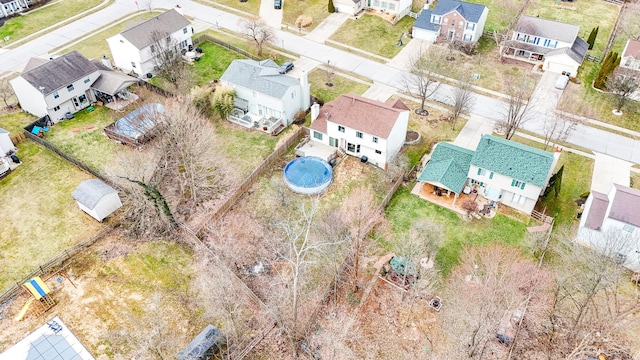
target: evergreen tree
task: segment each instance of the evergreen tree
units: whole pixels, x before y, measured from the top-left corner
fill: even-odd
[[[588,38],[587,42],[589,45],[588,50],[592,50],[596,39],[599,28],[599,26],[594,28],[593,28]]]
[[[333,0],[329,0],[328,5],[328,11],[329,13],[333,13],[335,12],[335,8],[334,5]]]
[[[613,60],[612,59],[614,53],[610,51],[605,57],[601,64],[599,71],[594,80],[594,87],[600,89],[604,89],[605,87],[604,83],[608,74],[607,72],[611,65]]]

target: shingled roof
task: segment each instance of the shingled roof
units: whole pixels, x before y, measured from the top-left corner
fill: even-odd
[[[475,166],[507,176],[520,181],[540,187],[544,187],[548,174],[553,163],[553,154],[508,140],[490,135],[483,135],[477,147],[471,162]]]
[[[38,61],[31,61],[27,64],[35,65],[40,64],[22,73],[21,76],[34,87],[40,91],[45,95],[47,95],[59,89],[67,86],[80,79],[89,75],[94,72],[98,71],[98,67],[93,63],[76,51],[74,51],[49,61],[44,62]]]
[[[402,102],[383,103],[356,95],[350,94],[342,94],[336,99],[325,104],[320,110],[320,114],[316,120],[311,124],[310,129],[326,133],[327,121],[328,121],[375,136],[380,138],[387,139],[399,116],[402,112],[409,111]]]
[[[73,192],[72,197],[74,199],[79,203],[92,210],[104,196],[114,193],[117,193],[117,191],[99,179],[90,179],[82,182],[80,184]]]
[[[447,142],[442,142],[437,144],[428,163],[418,178],[419,181],[432,183],[437,182],[443,185],[455,193],[461,193],[466,183],[471,160],[475,152]]]
[[[119,34],[122,36],[138,49],[143,49],[153,43],[152,34],[155,33],[171,34],[190,25],[190,22],[174,9],[172,9],[152,18],[128,28]]]
[[[514,30],[521,33],[538,36],[544,38],[552,39],[562,41],[568,43],[573,43],[578,36],[579,29],[579,25],[570,24],[532,16],[524,15],[520,17],[520,18]]]
[[[440,24],[435,24],[431,22],[431,15],[433,14],[441,16],[453,11],[456,11],[466,19],[467,21],[477,23],[486,7],[483,5],[477,4],[454,0],[439,0],[433,10],[428,10],[426,9],[421,12],[413,26],[415,27],[433,31],[437,30]]]
[[[609,203],[609,200],[606,194],[600,193],[596,191],[591,191],[592,200],[584,227],[595,230],[600,230],[604,220]]]
[[[229,66],[222,76],[221,80],[234,85],[250,89],[266,95],[280,99],[284,96],[290,87],[299,85],[299,81],[292,77],[285,75],[279,73],[279,66],[271,60],[264,60],[260,62],[252,60],[234,60]]]
[[[637,60],[640,60],[640,40],[630,39],[629,39],[626,44],[623,52],[622,57],[631,57]]]
[[[640,205],[640,190],[616,184],[614,184],[616,191],[610,207],[609,217],[616,220],[639,227],[640,227],[640,213],[638,209]]]

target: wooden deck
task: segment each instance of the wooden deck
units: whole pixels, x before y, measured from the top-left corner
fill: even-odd
[[[478,203],[479,211],[488,202],[484,197],[476,193],[468,194],[461,193],[456,200],[454,206],[453,202],[456,194],[452,193],[448,196],[446,190],[441,190],[441,195],[439,196],[434,190],[433,184],[417,182],[411,192],[412,194],[416,195],[425,200],[455,212],[462,215],[466,215],[466,212],[461,208],[461,204],[467,199],[471,199]],[[491,210],[489,214],[485,217],[491,218],[495,216],[495,210]]]

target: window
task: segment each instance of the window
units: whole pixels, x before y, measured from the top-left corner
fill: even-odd
[[[626,224],[623,226],[623,230],[627,232],[632,233],[635,229],[634,225]]]
[[[517,180],[513,179],[511,185],[513,187],[520,187],[523,191],[525,187],[525,183]]]
[[[59,111],[60,110],[60,106],[57,106],[52,109],[55,111]]]
[[[155,47],[152,43],[152,45],[150,45],[150,49],[151,53],[155,53]]]
[[[380,1],[378,0],[374,0],[373,2],[373,6],[375,7],[379,7],[380,5]]]
[[[135,68],[136,68],[136,63],[135,62],[131,62],[132,67]]]
[[[381,150],[375,150],[375,153],[378,154],[382,154]]]
[[[187,48],[188,44],[187,40],[184,40],[180,43],[181,47],[182,48]]]
[[[331,137],[329,139],[329,145],[334,147],[338,147],[338,139]]]
[[[74,88],[73,84],[69,85],[67,87],[68,92],[70,92],[74,90]]]
[[[469,34],[464,34],[463,39],[465,41],[470,41],[472,40],[472,36]]]
[[[444,18],[444,25],[447,25],[448,23],[448,18]]]
[[[375,135],[372,139],[373,143],[378,143],[378,137],[375,137]]]
[[[459,28],[462,29],[464,24],[463,21],[460,21],[458,25]]]
[[[343,133],[345,132],[345,128],[344,127],[339,125],[338,127],[338,131]]]
[[[54,99],[60,98],[59,97],[59,93],[56,91],[54,91],[53,94]]]
[[[294,99],[295,97],[295,91],[292,91],[291,95],[291,99]]]
[[[84,79],[84,82],[85,84],[90,82],[90,78],[88,77]]]
[[[187,28],[185,28],[187,27],[183,28],[183,34],[187,34]]]
[[[356,137],[362,139],[363,137],[363,133],[359,131],[356,131]]]
[[[512,200],[512,202],[517,204],[524,205],[526,201],[526,197],[522,195],[516,194],[514,194]]]
[[[395,11],[395,4],[393,3],[389,3],[388,6],[388,10]]]
[[[432,17],[431,22],[436,24],[440,24],[441,20],[441,17],[439,16],[432,15]]]
[[[475,23],[469,23],[469,21],[466,25],[466,29],[469,30],[475,30]]]
[[[323,138],[323,134],[319,132],[315,131],[314,132],[314,138],[320,140],[324,139]]]
[[[356,153],[360,153],[360,146],[359,144],[355,145],[357,144],[348,143],[347,146],[347,151],[349,152]]]
[[[477,174],[481,176],[489,176],[490,179],[493,178],[493,172],[489,172],[489,171],[484,169],[478,168],[478,172]]]

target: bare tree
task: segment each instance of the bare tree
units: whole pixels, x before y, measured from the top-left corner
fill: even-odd
[[[3,79],[0,79],[0,98],[3,102],[5,104],[5,108],[10,110],[13,106],[13,102],[11,100],[15,98],[15,95],[12,88],[7,78]]]
[[[609,91],[613,94],[615,101],[615,109],[617,112],[621,112],[624,105],[631,95],[638,89],[640,82],[636,78],[637,76],[634,71],[627,69],[618,67],[605,81],[605,85],[608,91]]]
[[[503,50],[503,43],[508,40],[511,30],[515,27],[522,12],[529,2],[528,0],[524,0],[519,3],[518,1],[500,0],[495,5],[501,10],[492,16],[497,16],[496,23],[501,24],[507,24],[502,28],[497,28],[492,31],[493,38],[498,48],[497,59],[502,62]]]
[[[331,64],[330,60],[327,60],[327,64],[324,68],[325,72],[325,76],[326,82],[325,80],[325,85],[331,87],[333,86],[332,80],[335,74],[335,66]]]
[[[574,131],[581,122],[580,120],[574,119],[568,120],[550,111],[544,118],[544,123],[543,127],[544,135],[544,150],[546,151],[550,145],[554,145],[560,142],[565,142],[570,134]]]
[[[467,76],[461,76],[457,82],[457,86],[455,86],[452,94],[450,99],[453,105],[452,106],[451,117],[452,115],[452,129],[455,130],[455,126],[458,119],[462,113],[469,112],[475,101],[475,97],[472,91],[472,86],[471,79]]]
[[[262,56],[263,52],[263,48],[268,44],[272,44],[276,39],[275,33],[262,19],[258,18],[254,18],[252,19],[240,19],[239,23],[241,30],[244,34],[248,36],[251,41],[256,47],[258,52],[257,56]]]
[[[359,289],[358,282],[360,259],[363,242],[365,238],[375,225],[381,221],[382,217],[379,207],[376,203],[372,188],[362,186],[353,190],[343,201],[342,206],[340,210],[342,218],[348,229],[352,243],[351,255],[352,259],[352,290],[355,294]]]
[[[640,13],[637,9],[637,1],[634,5],[630,2],[626,6],[632,7],[636,7],[635,11],[632,9],[628,9],[621,14],[622,20],[621,18],[619,32],[626,37],[631,39],[640,40]]]
[[[503,120],[497,125],[501,131],[505,133],[505,138],[509,140],[514,136],[517,131],[525,122],[529,120],[530,111],[532,107],[531,97],[533,88],[527,78],[523,76],[519,78],[510,78],[507,82],[507,92],[508,96]]]
[[[420,109],[421,115],[426,115],[429,113],[425,108],[426,99],[435,93],[438,89],[441,83],[437,81],[437,74],[441,72],[442,64],[441,57],[430,52],[422,56],[418,52],[409,58],[409,73],[403,78],[403,84],[406,90],[414,96],[420,99]]]
[[[158,69],[160,76],[164,78],[175,86],[177,90],[186,90],[190,89],[191,79],[192,81],[191,73],[187,67],[187,65],[182,59],[180,51],[180,45],[176,39],[171,36],[167,31],[156,31],[151,31],[150,38],[151,42],[150,49],[153,55],[152,59],[155,67]]]

